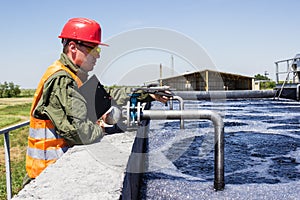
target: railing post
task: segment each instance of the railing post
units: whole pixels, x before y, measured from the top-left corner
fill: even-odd
[[[12,191],[11,174],[10,156],[10,145],[9,136],[9,132],[22,127],[29,125],[29,121],[26,121],[19,124],[6,128],[0,130],[0,135],[4,134],[4,143],[5,157],[6,175],[6,181],[7,199],[11,200],[10,199],[12,198]]]
[[[5,158],[6,174],[6,182],[7,198],[8,199],[10,200],[12,197],[12,189],[11,178],[11,174],[10,157],[10,148],[9,135],[9,131],[4,133],[4,142]]]

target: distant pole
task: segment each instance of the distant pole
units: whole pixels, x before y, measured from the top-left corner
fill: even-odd
[[[174,76],[174,58],[172,54],[171,57],[171,69],[172,67],[171,71],[172,69],[171,75]]]
[[[276,84],[280,83],[279,82],[279,69],[278,62],[275,62],[276,66]]]
[[[162,86],[162,64],[160,64],[160,86]]]
[[[205,89],[207,91],[209,91],[209,73],[207,69],[205,72],[205,84],[206,82]]]
[[[269,74],[268,71],[265,71],[264,74],[266,78]]]

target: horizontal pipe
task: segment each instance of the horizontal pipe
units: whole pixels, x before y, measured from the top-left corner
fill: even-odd
[[[154,120],[159,119],[182,119],[180,118],[187,119],[205,119],[212,120],[215,126],[224,126],[223,121],[220,115],[217,113],[213,111],[207,110],[144,110],[141,115],[142,115],[142,119],[150,119]]]
[[[174,95],[180,96],[185,100],[199,100],[218,99],[227,99],[248,98],[270,98],[275,96],[276,90],[233,90],[229,91],[173,91]]]
[[[212,121],[214,125],[215,135],[215,151],[214,149],[215,157],[215,164],[214,171],[215,169],[214,176],[215,176],[214,181],[214,186],[215,190],[223,190],[225,186],[224,175],[224,124],[222,119],[220,115],[214,111],[204,110],[144,110],[141,114],[141,119],[150,119],[154,120],[169,119],[207,119]]]

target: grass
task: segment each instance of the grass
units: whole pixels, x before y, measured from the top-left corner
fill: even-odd
[[[24,177],[26,173],[25,168],[25,159],[27,143],[28,131],[28,126],[16,130],[9,133],[10,137],[10,147],[12,182],[12,189],[13,195],[18,193],[22,186],[23,177]],[[29,113],[31,105],[32,98],[0,98],[0,129],[15,124],[25,121],[29,119]],[[0,172],[0,200],[6,199],[6,180],[4,152],[3,141],[3,134],[0,137]]]
[[[0,127],[6,127],[4,126],[15,124],[21,121],[22,120],[18,117],[13,117],[9,116],[11,117],[6,117],[0,116]]]

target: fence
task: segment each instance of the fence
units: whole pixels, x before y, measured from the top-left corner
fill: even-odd
[[[19,124],[6,128],[0,130],[0,135],[4,134],[4,145],[5,157],[6,175],[6,185],[7,195],[7,199],[11,199],[12,197],[12,192],[11,175],[10,158],[10,147],[9,136],[9,132],[25,126],[29,125],[29,121],[26,121]]]

